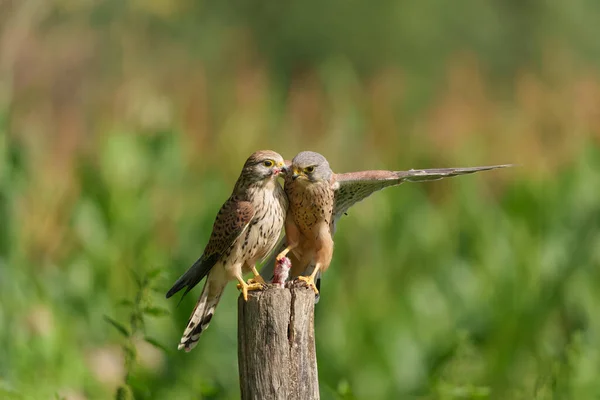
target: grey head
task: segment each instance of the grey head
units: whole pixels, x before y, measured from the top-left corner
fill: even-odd
[[[291,167],[292,179],[297,181],[297,179],[311,181],[309,182],[330,181],[333,174],[328,162],[325,157],[318,153],[310,151],[304,151],[299,153],[293,158]]]

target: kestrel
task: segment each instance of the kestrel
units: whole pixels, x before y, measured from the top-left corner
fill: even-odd
[[[286,168],[283,158],[276,152],[266,150],[254,152],[245,163],[231,195],[221,208],[216,218],[210,238],[201,257],[176,282],[166,295],[167,299],[185,287],[184,296],[207,275],[207,280],[177,348],[189,351],[196,345],[201,333],[207,328],[227,282],[236,279],[246,301],[249,290],[259,290],[264,283],[254,265],[269,254],[277,244],[283,225],[288,204],[286,196],[276,177],[282,172],[286,172]],[[251,270],[255,278],[245,282],[242,274]]]
[[[295,277],[306,282],[317,294],[320,284],[318,276],[328,268],[333,254],[333,237],[338,219],[353,205],[375,192],[390,186],[395,186],[405,182],[416,182],[438,180],[444,178],[513,166],[509,164],[489,166],[398,171],[373,170],[339,174],[334,174],[324,156],[314,152],[306,151],[300,153],[293,159],[286,175],[284,189],[288,197],[289,205],[285,223],[286,233],[282,245],[278,247],[280,251],[275,259],[270,259],[263,270],[263,276],[271,277],[274,264],[291,252],[289,256],[292,262],[290,277]],[[310,276],[300,276],[309,272],[314,267]]]
[[[299,279],[305,281],[318,295],[318,290],[314,282],[315,276],[319,271],[324,272],[329,267],[333,254],[333,212],[335,201],[335,182],[334,175],[327,161],[322,155],[312,152],[301,152],[292,160],[291,174],[286,174],[284,190],[288,197],[289,205],[285,222],[287,245],[285,249],[278,254],[276,259],[279,263],[291,250],[297,262],[292,261],[292,270],[304,272],[311,263],[315,266],[312,274],[308,276],[299,276]]]

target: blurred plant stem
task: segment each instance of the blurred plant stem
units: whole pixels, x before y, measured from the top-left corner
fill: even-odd
[[[146,335],[145,317],[156,317],[167,316],[170,314],[168,310],[152,305],[150,291],[156,290],[153,285],[160,274],[160,269],[155,269],[141,276],[133,270],[130,271],[137,285],[137,290],[132,300],[124,298],[118,304],[129,309],[129,325],[128,327],[109,316],[105,315],[105,320],[115,328],[124,338],[121,345],[124,354],[125,376],[125,382],[117,390],[115,397],[117,400],[134,399],[131,379],[137,362],[137,355],[136,340],[141,339],[156,347],[162,351],[168,351],[159,342],[151,337]]]

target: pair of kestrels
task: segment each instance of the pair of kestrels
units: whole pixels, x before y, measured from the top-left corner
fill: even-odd
[[[182,337],[178,348],[190,351],[196,344],[201,334],[208,326],[227,283],[234,278],[247,301],[248,291],[263,289],[265,281],[256,269],[256,264],[265,259],[277,247],[279,251],[275,252],[262,271],[264,276],[281,284],[287,277],[286,266],[291,262],[290,276],[304,282],[318,294],[319,276],[329,268],[333,253],[333,238],[337,221],[353,205],[379,190],[406,182],[428,181],[511,166],[504,165],[464,168],[454,168],[396,171],[367,171],[339,174],[334,174],[324,156],[314,152],[304,151],[295,156],[291,163],[286,161],[276,152],[266,150],[256,152],[247,159],[231,195],[221,208],[214,223],[212,233],[203,254],[176,282],[167,294],[167,298],[184,288],[186,294],[206,276],[207,280]],[[252,271],[254,278],[244,282],[243,273]],[[283,189],[277,180],[279,175],[283,175],[285,184]],[[278,248],[280,234],[285,225],[285,234]],[[274,271],[276,265],[282,267]]]

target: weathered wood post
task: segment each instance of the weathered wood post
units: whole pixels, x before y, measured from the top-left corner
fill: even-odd
[[[264,399],[314,400],[319,398],[319,392],[314,331],[314,291],[305,287],[280,288],[270,287],[263,291],[251,292],[247,302],[240,297],[238,304],[238,357],[241,393],[241,398],[245,400]]]

